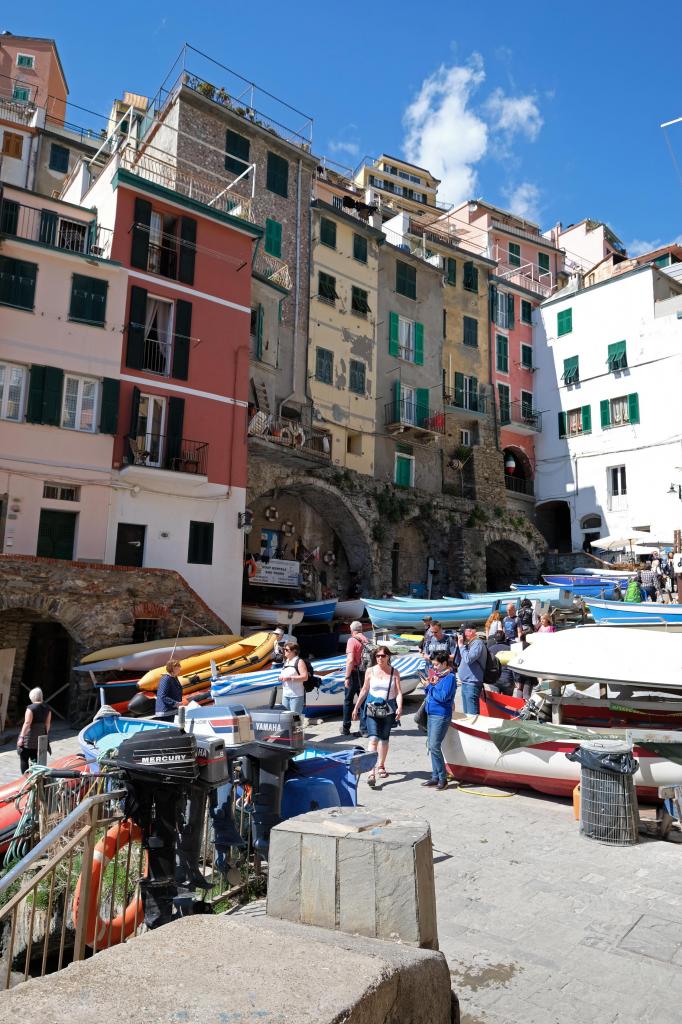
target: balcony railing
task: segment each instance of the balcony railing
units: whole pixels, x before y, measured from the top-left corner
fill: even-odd
[[[443,400],[445,405],[464,412],[469,412],[481,414],[485,414],[487,410],[487,396],[480,393],[476,395],[466,392],[462,395],[451,392],[443,391]]]
[[[542,428],[542,413],[519,402],[513,402],[499,405],[499,421],[501,427],[515,427],[525,432],[539,432]]]
[[[459,236],[444,229],[425,224],[410,217],[409,224],[409,234],[415,236],[420,239],[423,247],[426,248],[427,243],[457,248],[460,244],[460,240]]]
[[[14,99],[10,97],[0,97],[0,118],[6,121],[26,127],[33,127],[37,125],[38,115],[38,109],[33,103]]]
[[[200,442],[159,434],[147,434],[143,436],[127,436],[128,448],[126,455],[127,465],[207,476],[208,449],[208,442]]]
[[[509,491],[530,496],[534,496],[534,481],[531,479],[517,478],[513,476],[505,474],[505,488]]]
[[[541,270],[535,263],[527,262],[516,265],[508,263],[508,250],[498,245],[493,245],[491,251],[491,258],[497,261],[497,277],[531,291],[542,297],[548,297],[554,291],[554,280],[551,272]]]
[[[283,418],[277,418],[258,411],[249,422],[248,433],[249,437],[256,437],[288,449],[292,449],[306,455],[311,456],[322,461],[329,461],[331,457],[331,438],[328,433],[321,431],[305,431],[299,422]]]
[[[259,247],[257,252],[254,258],[252,268],[254,273],[270,282],[288,290],[292,287],[291,278],[288,266],[285,262],[265,252]]]
[[[0,200],[0,235],[15,237],[39,243],[48,247],[107,259],[110,258],[113,233],[110,229],[99,226],[94,219],[89,222],[63,216],[58,210],[40,209],[22,204],[3,196]]]
[[[398,430],[410,430],[421,432],[443,434],[445,430],[445,417],[443,411],[433,410],[410,399],[402,398],[398,401],[394,401],[385,405],[385,424],[389,429]]]

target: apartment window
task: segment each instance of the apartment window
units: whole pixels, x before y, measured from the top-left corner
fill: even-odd
[[[256,308],[251,309],[250,324],[250,335],[253,341],[253,354],[257,360],[262,360],[263,356],[263,339],[264,317],[264,312],[262,304],[258,304]]]
[[[74,376],[66,374],[64,378],[64,385],[62,403],[61,426],[66,429],[88,432],[94,432],[96,425],[96,410],[98,390],[98,382],[92,379]]]
[[[396,452],[395,456],[394,471],[394,482],[397,487],[414,487],[414,467],[415,461],[414,456],[407,455]]]
[[[472,347],[478,347],[478,321],[474,318],[464,315],[463,318],[463,344]]]
[[[249,165],[250,155],[250,144],[249,139],[231,130],[226,130],[226,139],[225,169],[239,176],[246,170]]]
[[[587,404],[586,406],[578,407],[568,411],[558,413],[559,437],[575,436],[591,432],[591,407]]]
[[[364,362],[350,359],[349,389],[353,392],[360,395],[365,395],[366,385],[366,367]]]
[[[358,432],[353,432],[349,431],[346,436],[346,452],[353,455],[360,456],[363,454],[362,440],[362,434]]]
[[[496,334],[496,367],[498,372],[509,373],[509,345],[507,336]]]
[[[356,286],[352,286],[351,293],[351,308],[354,313],[365,318],[370,311],[368,303],[368,292]]]
[[[568,309],[561,311],[557,314],[557,335],[560,337],[572,332],[572,308],[568,308]]]
[[[0,418],[16,422],[20,421],[22,415],[26,380],[26,368],[17,365],[5,363],[0,363]]]
[[[26,86],[16,84],[13,86],[12,99],[19,102],[29,103],[30,98],[30,88]]]
[[[47,499],[65,501],[78,502],[80,499],[80,486],[69,485],[53,482],[44,482],[43,493],[43,498]]]
[[[35,59],[34,55],[23,54],[19,53],[16,59],[16,66],[21,68],[34,69]]]
[[[190,285],[194,284],[195,261],[197,245],[197,221],[193,218],[171,214],[163,214],[152,209],[150,201],[136,196],[134,208],[130,261],[133,267],[162,275]]]
[[[616,398],[601,400],[600,405],[600,414],[601,426],[606,429],[631,424],[636,424],[640,423],[638,394],[634,393]]]
[[[333,276],[320,271],[318,274],[318,298],[333,305],[338,297],[336,291],[336,278]]]
[[[536,418],[534,407],[533,394],[522,390],[521,393],[521,414],[524,422],[534,422]]]
[[[0,202],[0,233],[12,235],[17,235],[20,204],[7,198],[3,198]]]
[[[540,252],[538,254],[538,268],[541,273],[550,273],[550,258],[549,254]]]
[[[627,508],[627,486],[626,469],[625,464],[607,468],[607,481],[608,507],[609,511],[625,511]]]
[[[191,564],[212,564],[214,524],[210,522],[190,521],[189,528],[189,537],[187,561]]]
[[[562,379],[566,385],[573,385],[579,383],[579,356],[575,356],[564,359],[563,368]]]
[[[498,401],[500,425],[504,426],[511,422],[511,412],[510,387],[505,384],[498,383],[497,387],[498,391]]]
[[[33,310],[34,307],[37,265],[23,261],[0,255],[0,304],[26,310]]]
[[[282,246],[282,224],[274,219],[266,218],[264,245],[265,252],[277,258],[281,258]]]
[[[2,155],[12,158],[21,159],[23,152],[23,135],[5,130],[3,135],[2,144]]]
[[[424,330],[423,325],[391,312],[389,318],[389,355],[423,366],[424,356]]]
[[[58,234],[55,238],[56,215],[50,215],[50,211],[43,211],[41,215],[40,240],[50,245],[55,245],[59,248],[74,252],[85,253],[87,248],[88,227],[83,223],[60,218],[58,224]]]
[[[173,304],[169,300],[154,296],[138,286],[132,286],[130,290],[128,333],[126,352],[126,365],[133,369],[139,369],[184,380],[188,380],[192,318],[192,303],[179,299]]]
[[[474,376],[468,376],[455,371],[454,378],[454,406],[472,411],[478,411],[479,405],[479,387],[477,378]]]
[[[533,370],[533,350],[532,346],[525,344],[521,344],[521,365],[523,369],[529,370]]]
[[[494,320],[497,326],[510,331],[514,326],[514,296],[510,293],[505,293],[495,290],[494,293],[495,299],[493,307],[494,313]]]
[[[316,371],[315,376],[318,381],[327,384],[332,384],[333,374],[333,353],[329,350],[318,347],[316,349]]]
[[[626,341],[619,341],[608,346],[607,364],[610,372],[626,369],[628,365],[626,347]]]
[[[465,290],[477,293],[478,291],[478,268],[471,262],[469,261],[464,263],[463,270],[463,287]]]
[[[445,278],[447,283],[451,285],[456,285],[456,260],[448,256],[445,261]]]
[[[78,274],[74,274],[72,278],[71,298],[68,319],[94,326],[104,326],[106,315],[106,302],[108,285],[107,281]]]
[[[508,244],[508,263],[514,267],[520,267],[521,263],[521,249],[519,244],[510,242]]]
[[[285,198],[288,196],[288,169],[289,165],[287,160],[272,152],[268,152],[267,159],[266,186],[268,190]]]
[[[324,245],[334,249],[336,248],[336,238],[337,230],[336,222],[323,217],[320,222],[320,242]]]
[[[412,299],[416,300],[417,296],[416,283],[416,268],[415,268],[399,260],[396,263],[396,292]]]
[[[527,300],[521,299],[521,309],[520,318],[522,323],[528,324],[532,324],[532,304]]]
[[[368,262],[368,247],[367,240],[364,236],[354,233],[353,236],[353,258],[365,264]]]
[[[467,447],[471,447],[472,443],[472,434],[471,430],[467,429],[460,429],[459,434],[459,441],[460,445]]]
[[[144,331],[143,369],[149,372],[167,376],[170,374],[173,339],[173,303],[154,296],[147,295]]]

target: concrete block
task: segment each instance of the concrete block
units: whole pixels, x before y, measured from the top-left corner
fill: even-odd
[[[301,839],[300,900],[300,920],[305,923],[333,929],[336,927],[336,842],[334,837],[318,835],[303,835]]]
[[[298,920],[300,900],[301,850],[301,835],[283,830],[273,830],[271,833],[268,870],[268,885],[267,898],[273,916],[291,920]]]
[[[376,923],[376,911],[374,877],[374,847],[370,844],[347,843],[339,845],[337,857],[338,887],[338,926],[341,931],[373,936]]]

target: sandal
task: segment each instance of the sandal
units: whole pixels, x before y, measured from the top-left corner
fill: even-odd
[[[374,788],[376,784],[376,778],[374,772],[371,772],[367,778],[367,783],[370,788]]]
[[[381,766],[377,768],[377,773],[381,779],[384,779],[388,777],[388,774],[383,766]]]

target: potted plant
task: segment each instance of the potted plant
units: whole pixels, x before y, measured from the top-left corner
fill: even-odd
[[[215,93],[215,86],[205,81],[200,81],[197,87],[197,91],[202,95],[209,99],[214,99]]]

